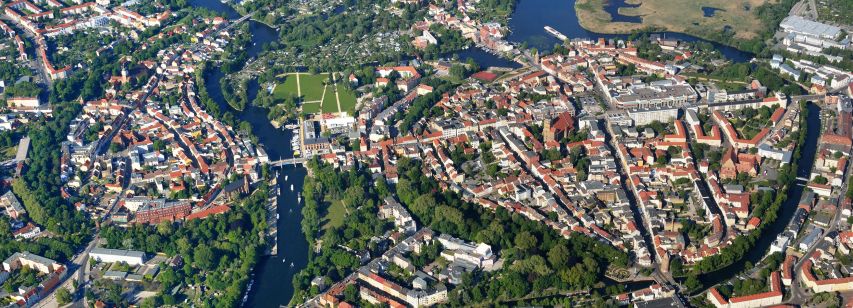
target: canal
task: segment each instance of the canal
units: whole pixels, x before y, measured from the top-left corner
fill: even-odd
[[[301,231],[301,208],[297,201],[297,193],[301,191],[306,169],[299,167],[285,167],[280,169],[278,180],[281,193],[278,200],[278,255],[262,257],[254,272],[254,281],[245,307],[276,307],[287,304],[294,293],[292,282],[293,275],[307,265],[309,248]],[[571,38],[624,38],[628,36],[599,34],[584,30],[579,24],[574,9],[574,0],[519,0],[509,25],[512,32],[508,37],[509,42],[526,42],[531,46],[543,49],[550,48],[559,41],[545,33],[543,27],[548,24]],[[250,105],[243,111],[233,110],[225,101],[218,82],[224,75],[217,69],[206,76],[205,81],[210,97],[219,104],[222,110],[230,110],[238,119],[251,123],[254,134],[265,148],[271,159],[291,157],[293,152],[290,145],[292,133],[288,130],[275,129],[267,118],[267,110]],[[701,276],[703,282],[723,281],[742,268],[744,260],[759,260],[777,234],[781,231],[794,212],[789,203],[796,203],[803,187],[794,187],[789,192],[792,196],[783,208],[779,220],[767,231],[774,236],[762,239],[755,250],[743,260],[723,270]],[[278,39],[278,34],[276,30],[256,21],[249,20],[249,29],[252,35],[252,44],[247,50],[250,58],[256,58],[263,50],[264,45]],[[475,48],[455,53],[463,60],[471,57],[484,68],[491,66],[517,68],[519,64]],[[223,14],[230,19],[239,18],[239,13],[228,5],[216,0],[190,0],[190,5],[201,7]],[[752,58],[752,54],[712,42],[728,58],[736,62],[745,62]],[[801,161],[802,170],[808,161],[808,171],[814,158],[814,146],[818,129],[810,129],[806,143],[813,146],[806,148]],[[701,40],[681,33],[663,33],[669,38],[691,41]],[[249,101],[253,100],[259,90],[257,82],[252,81],[249,87]],[[624,284],[630,291],[647,286],[646,282]],[[812,111],[809,118],[809,126],[813,125],[813,118],[817,118],[817,111]]]
[[[278,197],[278,218],[277,231],[278,254],[274,256],[266,256],[261,258],[254,272],[253,283],[244,307],[278,307],[288,303],[294,292],[292,282],[292,276],[307,265],[309,248],[301,229],[301,210],[297,195],[301,191],[306,172],[302,167],[287,166],[279,169],[278,184],[281,193]],[[239,120],[251,123],[253,132],[265,149],[271,159],[291,157],[293,152],[290,142],[292,135],[290,130],[275,129],[267,118],[267,110],[249,105],[242,111],[236,111],[226,102],[221,91],[219,80],[224,76],[221,71],[213,70],[204,80],[211,98],[219,104],[221,111],[230,110]],[[256,21],[249,20],[249,30],[252,35],[252,45],[248,47],[247,53],[250,58],[256,58],[262,51],[264,45],[278,39],[278,34],[276,30]],[[229,6],[217,0],[190,0],[190,4],[224,14],[231,20],[239,18],[239,13]],[[260,88],[256,81],[251,81],[248,88],[249,101],[253,101]]]
[[[797,207],[804,190],[804,186],[797,183],[787,189],[787,198],[780,208],[777,219],[764,230],[764,234],[759,238],[754,248],[749,251],[744,258],[728,266],[718,270],[700,275],[699,279],[705,287],[709,287],[724,282],[745,269],[747,260],[752,264],[756,264],[764,258],[773,242],[784,230],[790,221]],[[808,103],[807,131],[805,142],[801,149],[801,154],[796,171],[797,177],[809,178],[814,161],[817,148],[817,143],[821,130],[820,109],[816,104]]]

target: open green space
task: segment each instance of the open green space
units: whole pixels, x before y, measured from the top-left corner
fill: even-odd
[[[298,95],[298,88],[297,79],[295,75],[290,75],[285,78],[284,83],[277,84],[273,92],[273,97],[277,100],[281,100],[285,98],[290,95],[294,95],[294,96]]]
[[[335,113],[339,112],[337,104],[337,101],[334,88],[333,86],[329,86],[322,100],[322,113]]]
[[[312,75],[306,74],[302,74],[299,76],[300,82],[301,93],[303,97],[304,101],[308,102],[313,101],[320,101],[323,97],[323,93],[325,89],[324,82],[328,80],[328,74],[322,74]]]
[[[346,214],[346,210],[344,205],[341,200],[330,200],[326,199],[329,205],[325,214],[322,219],[322,229],[325,230],[332,228],[340,227],[343,225]]]
[[[305,103],[302,105],[302,109],[303,113],[316,113],[320,112],[321,108],[321,103],[315,102],[313,103]]]
[[[339,94],[338,92],[338,97],[340,104],[341,112],[346,112],[350,115],[354,115],[354,113],[356,102],[356,94],[350,89],[346,87],[338,87]]]

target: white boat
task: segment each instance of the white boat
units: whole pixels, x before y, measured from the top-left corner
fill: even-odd
[[[290,267],[294,267],[294,263],[292,262],[291,261]]]
[[[567,36],[566,36],[555,29],[549,26],[545,26],[544,28],[546,31],[547,32],[553,36],[561,40],[561,41],[565,41],[567,38]]]
[[[298,204],[301,203],[301,194],[298,193]]]
[[[293,130],[296,130],[298,127],[298,125],[294,124],[289,124],[285,125],[285,128]]]
[[[277,187],[276,194],[277,196],[280,195],[280,187]]]
[[[292,192],[294,189],[294,188],[293,184],[291,184],[290,189]]]
[[[279,219],[279,214],[276,214],[276,219]]]
[[[289,176],[287,174],[285,177],[285,181],[287,181]]]

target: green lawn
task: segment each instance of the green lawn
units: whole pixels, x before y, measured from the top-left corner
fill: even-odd
[[[335,113],[339,112],[337,105],[337,101],[334,89],[334,86],[328,86],[326,92],[322,102],[322,113]]]
[[[343,225],[346,212],[346,210],[343,204],[340,200],[331,200],[329,207],[325,215],[322,220],[323,224],[322,229],[325,230],[329,228],[339,227]]]
[[[351,90],[344,86],[339,87],[338,97],[335,96],[334,86],[323,86],[328,80],[329,73],[323,73],[314,75],[299,73],[299,83],[295,74],[290,74],[284,77],[284,82],[277,85],[273,92],[274,99],[283,99],[289,95],[294,95],[302,94],[300,99],[303,103],[302,111],[305,113],[317,113],[319,112],[328,113],[346,112],[353,116],[356,102],[356,94]],[[338,98],[340,101],[341,110],[338,110]]]
[[[338,87],[341,112],[347,112],[351,116],[353,116],[356,103],[356,95],[350,88],[343,86]]]
[[[323,97],[324,85],[324,81],[328,81],[328,74],[321,74],[313,75],[303,74],[299,76],[300,80],[301,91],[304,101],[320,101]]]
[[[315,113],[320,112],[321,108],[321,104],[319,103],[305,103],[302,105],[302,109],[303,113]]]
[[[284,83],[278,84],[273,91],[273,95],[276,100],[280,100],[283,99],[289,95],[293,95],[294,96],[298,95],[297,82],[295,75],[290,75],[285,78]]]

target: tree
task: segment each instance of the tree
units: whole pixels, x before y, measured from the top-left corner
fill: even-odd
[[[64,287],[60,287],[56,292],[56,297],[57,301],[60,305],[64,305],[70,303],[72,300],[72,296],[68,289]]]
[[[687,276],[687,278],[684,283],[684,287],[688,290],[690,290],[690,291],[699,289],[702,287],[702,283],[697,278],[696,274],[692,273]]]
[[[538,243],[537,239],[534,235],[527,231],[522,231],[516,235],[514,243],[515,243],[516,247],[520,249],[525,252],[537,247]]]
[[[569,261],[570,253],[567,247],[563,244],[557,244],[552,247],[548,252],[548,260],[554,268],[562,268],[567,266]]]

